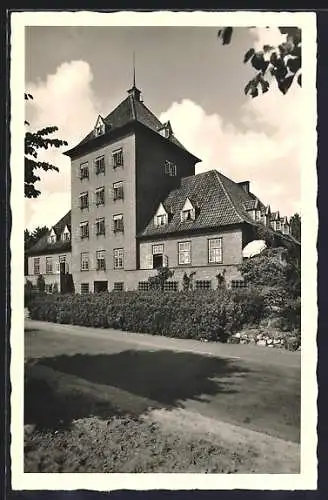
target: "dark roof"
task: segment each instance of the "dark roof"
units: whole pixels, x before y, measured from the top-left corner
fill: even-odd
[[[133,94],[130,94],[127,98],[122,101],[113,111],[104,118],[105,127],[105,135],[109,136],[112,132],[117,130],[130,123],[138,122],[160,135],[159,130],[163,128],[163,125],[159,119],[147,108],[143,102],[135,98]],[[78,145],[63,154],[69,155],[82,146],[96,139],[92,130]],[[172,133],[168,139],[164,139],[172,143],[194,157],[197,161],[201,161],[188,151],[178,140]]]
[[[56,234],[57,241],[54,243],[48,243],[48,237],[50,236],[51,230],[49,231],[43,236],[28,250],[26,252],[27,255],[34,255],[46,253],[57,253],[63,251],[71,251],[71,241],[63,241],[60,237],[66,226],[67,226],[71,233],[71,210],[66,215],[55,224],[52,228]]]
[[[189,231],[202,229],[219,227],[246,222],[255,225],[254,221],[250,216],[245,208],[245,204],[254,198],[254,194],[245,192],[242,187],[225,176],[216,170],[212,170],[200,174],[188,177],[182,178],[179,187],[171,191],[162,203],[167,212],[170,214],[168,225],[156,227],[152,218],[146,227],[140,234],[140,236],[153,236],[184,231]],[[187,197],[188,197],[196,210],[196,219],[188,222],[181,222],[180,214]]]

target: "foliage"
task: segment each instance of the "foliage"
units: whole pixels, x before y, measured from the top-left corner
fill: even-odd
[[[273,77],[276,81],[279,89],[283,94],[287,93],[295,78],[300,87],[302,83],[301,76],[301,51],[302,45],[301,30],[296,27],[279,27],[281,34],[286,35],[286,41],[282,43],[277,47],[266,45],[258,52],[254,48],[250,48],[244,55],[244,63],[250,62],[251,66],[256,70],[256,74],[246,85],[244,90],[246,95],[249,94],[252,98],[256,97],[261,93],[266,93],[270,87],[270,81]],[[226,27],[218,30],[218,36],[222,41],[223,45],[230,44],[233,33],[233,27]]]
[[[162,291],[164,290],[164,285],[167,280],[173,276],[174,272],[170,270],[166,267],[159,267],[157,271],[157,275],[149,277],[148,281],[151,289],[158,289]]]
[[[263,297],[255,290],[246,290],[234,291],[223,289],[219,291],[163,292],[154,290],[150,292],[138,292],[134,291],[79,295],[51,295],[43,294],[36,296],[29,306],[31,319],[50,321],[61,323],[107,328],[114,328],[137,332],[181,338],[206,339],[218,341],[226,341],[231,334],[239,330],[246,324],[258,324],[265,313]]]
[[[31,231],[27,229],[24,230],[24,244],[25,250],[27,250],[33,246],[40,238],[49,232],[49,228],[46,226],[41,226],[43,227],[38,226],[37,228]]]
[[[300,242],[301,242],[301,218],[299,214],[297,213],[295,213],[290,219],[290,224],[291,234],[294,238]]]
[[[186,272],[185,272],[183,276],[183,283],[182,281],[184,291],[192,290],[193,286],[193,277],[196,273],[195,272],[191,272],[188,276]]]
[[[249,285],[259,287],[276,287],[280,290],[285,290],[288,296],[295,297],[300,295],[301,277],[300,261],[294,257],[294,255],[285,248],[279,247],[275,248],[268,248],[259,254],[251,258],[244,260],[239,269],[245,280]]]
[[[39,291],[40,292],[44,292],[45,290],[45,281],[43,276],[41,275],[39,275],[37,279],[37,288]]]
[[[38,159],[38,150],[43,149],[47,149],[51,147],[59,148],[68,144],[65,140],[47,137],[58,130],[58,127],[54,126],[49,126],[34,132],[27,131],[25,135],[25,171],[24,192],[26,198],[36,198],[41,194],[40,191],[35,188],[35,182],[40,181],[40,177],[34,172],[39,169],[46,171],[53,170],[58,172],[60,170],[56,166],[48,162],[40,161]],[[24,93],[25,100],[33,99],[32,94]],[[25,121],[25,125],[29,127],[29,123]]]

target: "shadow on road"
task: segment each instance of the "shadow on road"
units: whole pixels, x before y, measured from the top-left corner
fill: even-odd
[[[25,366],[25,424],[34,424],[42,428],[55,428],[69,425],[72,420],[89,416],[97,416],[107,418],[115,414],[133,413],[137,416],[151,407],[161,407],[170,408],[180,406],[185,399],[199,399],[220,393],[231,394],[238,392],[233,384],[236,378],[244,375],[248,370],[239,366],[229,359],[216,358],[197,354],[165,350],[157,351],[142,351],[128,350],[116,354],[92,355],[79,354],[71,356],[63,355],[51,358],[33,360]],[[119,406],[111,394],[116,390],[125,391],[122,405],[122,396]],[[134,399],[140,402],[135,404]],[[126,405],[124,399],[128,400]]]

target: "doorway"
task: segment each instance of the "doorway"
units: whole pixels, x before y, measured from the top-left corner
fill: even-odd
[[[94,281],[94,293],[99,293],[103,292],[108,291],[108,281]]]

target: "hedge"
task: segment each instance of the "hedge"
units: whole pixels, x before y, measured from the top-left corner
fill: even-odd
[[[68,324],[106,328],[115,328],[127,331],[148,333],[173,337],[226,341],[231,334],[239,330],[245,325],[257,325],[265,314],[265,303],[263,297],[255,290],[244,289],[236,291],[223,290],[215,291],[162,292],[158,291],[146,292],[135,291],[77,295],[45,294],[41,293],[33,297],[28,304],[31,319]]]

